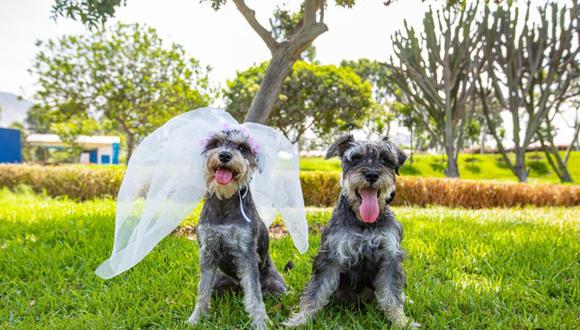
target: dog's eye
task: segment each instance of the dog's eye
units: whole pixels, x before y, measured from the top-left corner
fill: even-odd
[[[245,145],[240,145],[239,147],[238,145],[238,150],[243,153],[244,153],[248,150],[247,147],[243,146]]]
[[[388,165],[388,166],[393,165],[393,164],[391,160],[386,154],[382,154],[381,156],[380,154],[380,160],[383,164]]]
[[[350,158],[351,158],[351,161],[356,162],[360,162],[362,159],[362,155],[358,153],[353,153],[355,154],[352,154]]]
[[[205,149],[207,150],[214,149],[220,146],[222,144],[219,141],[215,140],[211,140],[206,144]]]

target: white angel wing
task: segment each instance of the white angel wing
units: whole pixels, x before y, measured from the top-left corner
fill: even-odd
[[[253,123],[246,123],[241,126],[246,127],[251,137],[258,142],[260,147],[258,160],[262,167],[260,172],[256,174],[251,187],[255,204],[262,219],[268,228],[273,221],[278,212],[279,212],[294,242],[295,247],[302,253],[306,252],[308,248],[308,229],[302,191],[299,176],[299,156],[297,151],[286,137],[279,131],[269,127]]]
[[[218,131],[225,126],[238,126],[236,120],[223,110],[207,108],[188,112],[173,118],[142,141],[130,159],[118,196],[114,247],[111,257],[101,264],[95,273],[105,279],[115,276],[129,269],[143,259],[162,239],[173,231],[179,224],[196,206],[206,191],[203,169],[203,141],[212,132]]]

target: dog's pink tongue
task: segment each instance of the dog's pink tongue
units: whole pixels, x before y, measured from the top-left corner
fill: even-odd
[[[359,211],[362,221],[368,223],[374,223],[377,219],[379,215],[379,208],[377,196],[377,190],[370,188],[365,188],[360,191],[361,199],[362,197],[362,202],[359,208]]]
[[[233,175],[232,171],[229,170],[224,168],[218,168],[215,173],[215,178],[218,183],[222,185],[226,185],[231,182]]]

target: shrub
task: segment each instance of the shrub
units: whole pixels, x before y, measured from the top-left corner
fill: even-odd
[[[573,206],[580,205],[580,187],[569,185],[506,183],[434,178],[404,178],[398,181],[397,194],[395,205],[415,205],[419,206],[434,205],[439,205],[453,207],[472,208],[509,207],[529,205],[540,206]]]
[[[304,199],[305,204],[309,206],[330,206],[335,204],[340,189],[339,180],[339,174],[330,172],[302,172],[300,176]]]
[[[48,166],[26,165],[0,165],[0,187],[6,187],[13,189],[20,185],[29,185],[36,193],[45,193],[50,196],[67,196],[72,199],[79,200],[86,200],[101,197],[113,197],[117,195],[123,177],[124,171],[124,167],[88,166]]]
[[[580,187],[571,185],[503,183],[486,181],[458,180],[438,178],[404,177],[398,177],[397,196],[394,201],[394,205],[414,205],[418,206],[437,205],[468,208],[510,207],[527,205],[544,206],[573,206],[580,205]],[[123,177],[124,166],[58,166],[0,165],[0,186],[15,189],[22,185],[29,185],[34,191],[52,196],[67,196],[72,199],[79,200],[116,196]],[[339,174],[335,172],[302,172],[301,179],[305,204],[309,206],[334,206],[340,190]]]
[[[419,206],[436,205],[477,209],[495,207],[509,207],[529,205],[542,206],[573,206],[580,205],[580,187],[571,185],[504,183],[484,181],[448,179],[441,178],[399,177],[397,181],[397,194],[392,205],[414,205]],[[319,172],[306,172],[301,174],[301,178],[305,204],[311,206],[331,206],[335,204],[340,189],[339,184],[339,175],[335,173]]]

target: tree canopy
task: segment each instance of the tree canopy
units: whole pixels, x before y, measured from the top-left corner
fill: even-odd
[[[321,65],[299,61],[294,66],[289,76],[285,79],[271,115],[267,123],[280,129],[292,142],[297,142],[304,133],[311,128],[318,136],[326,136],[341,130],[348,130],[361,127],[364,120],[368,115],[372,103],[371,84],[362,80],[349,66]],[[238,119],[242,119],[245,115],[264,75],[268,63],[263,63],[237,74],[235,79],[227,82],[227,88],[224,92],[228,111]]]
[[[125,139],[129,156],[138,141],[176,114],[207,105],[212,95],[208,85],[207,69],[201,66],[197,60],[188,57],[180,46],[175,44],[165,45],[154,29],[136,24],[132,25],[118,24],[110,29],[83,36],[67,36],[45,42],[38,42],[39,51],[36,56],[31,71],[36,78],[39,88],[35,96],[39,106],[33,111],[31,121],[42,127],[42,120],[48,118],[54,123],[50,128],[70,140],[73,136],[98,130],[120,132]]]
[[[325,9],[328,5],[327,0],[304,0],[297,13],[278,9],[274,14],[272,29],[268,30],[256,17],[255,11],[247,5],[246,0],[231,0],[247,22],[270,50],[272,57],[261,81],[260,87],[255,94],[244,120],[261,123],[266,122],[272,111],[282,84],[295,62],[301,58],[303,52],[309,49],[315,39],[327,31],[328,27],[325,23]],[[115,10],[120,6],[125,5],[127,1],[117,0],[55,0],[53,7],[53,14],[54,18],[63,16],[80,20],[89,27],[97,27],[115,15]],[[228,0],[200,0],[201,3],[207,3],[216,11],[220,9],[226,4]],[[355,5],[356,0],[335,0],[334,5],[341,7],[350,8]],[[380,1],[386,6],[390,5],[394,0]],[[448,0],[449,5],[457,4],[459,0]]]
[[[479,62],[484,63],[482,76],[479,80],[479,91],[489,130],[494,138],[506,164],[522,182],[526,182],[528,175],[524,155],[531,143],[538,139],[545,149],[552,151],[546,155],[562,181],[572,181],[566,166],[553,142],[554,127],[551,127],[551,120],[563,102],[570,98],[579,96],[579,90],[573,87],[580,77],[578,34],[580,11],[579,3],[575,0],[569,8],[552,1],[538,8],[539,20],[532,23],[530,19],[531,5],[528,3],[523,16],[518,9],[508,5],[500,6],[493,12],[486,8],[481,27],[481,36],[483,47],[483,52]],[[500,127],[489,117],[490,109],[484,96],[488,93],[492,93],[502,110],[510,112],[513,129],[512,140],[516,157],[514,162],[508,157],[504,142],[497,132]],[[546,129],[540,130],[544,122]]]
[[[459,177],[457,162],[458,154],[462,147],[465,126],[471,121],[471,112],[467,103],[473,92],[474,85],[471,77],[475,63],[474,57],[477,47],[476,18],[478,6],[472,5],[468,7],[457,8],[443,8],[434,12],[430,7],[423,18],[423,31],[418,33],[405,22],[405,29],[396,33],[392,39],[396,59],[391,59],[389,66],[394,85],[421,107],[416,108],[423,112],[420,116],[431,131],[433,139],[440,139],[447,155],[446,175],[450,177]]]

